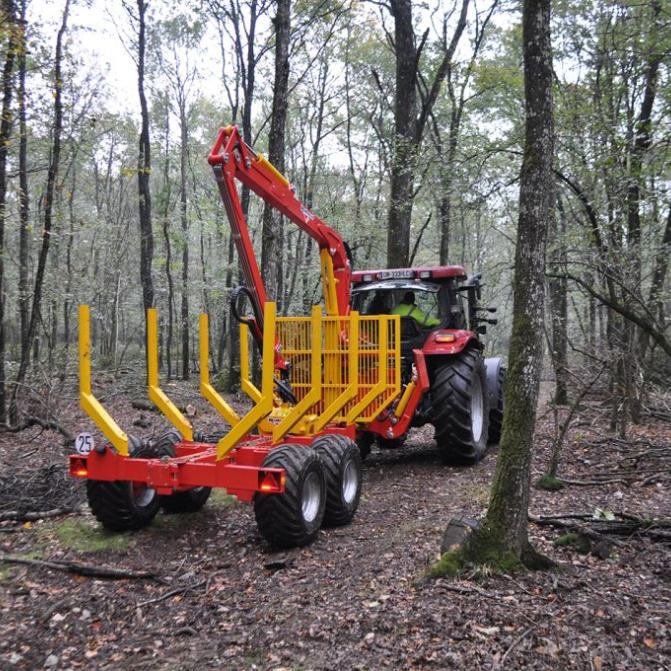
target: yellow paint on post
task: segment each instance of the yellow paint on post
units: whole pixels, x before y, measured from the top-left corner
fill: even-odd
[[[349,322],[347,350],[347,386],[324,410],[314,421],[313,429],[315,433],[320,432],[347,404],[351,399],[355,398],[359,390],[358,370],[359,356],[359,315],[358,311],[352,311],[348,318],[342,318]],[[328,324],[336,332],[327,338],[327,347],[331,347],[330,341],[339,336],[339,322]],[[327,372],[330,379],[339,381],[340,370],[332,370]],[[330,368],[338,364],[331,363]]]
[[[313,305],[310,322],[310,330],[311,348],[310,359],[311,363],[310,370],[310,389],[307,393],[289,412],[286,416],[273,430],[273,442],[278,442],[288,433],[321,398],[322,388],[322,323],[321,308]]]
[[[218,393],[210,383],[209,376],[209,322],[207,314],[201,313],[199,321],[199,344],[200,366],[200,393],[231,426],[240,421],[240,417],[235,411]]]
[[[326,311],[328,315],[338,315],[338,308],[336,286],[336,279],[334,274],[333,261],[328,249],[320,249],[321,273],[324,296]]]
[[[241,390],[256,404],[261,398],[261,393],[252,382],[249,369],[249,329],[246,324],[240,323],[240,366]]]
[[[112,418],[91,392],[90,339],[90,311],[88,305],[79,305],[79,358],[80,380],[80,407],[86,412],[96,425],[115,448],[120,455],[128,457],[128,438],[126,434]]]
[[[230,432],[220,440],[217,446],[217,460],[222,459],[253,429],[257,426],[260,421],[269,415],[273,407],[273,383],[275,344],[276,310],[276,303],[269,302],[264,305],[264,328],[262,352],[262,382],[261,397],[256,403],[240,420],[236,425],[232,427]]]
[[[147,313],[147,359],[148,381],[148,393],[149,397],[185,440],[193,441],[193,429],[190,423],[160,388],[158,370],[158,343],[157,312],[155,308],[148,308]]]

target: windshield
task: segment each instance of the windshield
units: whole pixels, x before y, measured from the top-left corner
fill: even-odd
[[[438,286],[426,283],[421,285],[417,284],[408,285],[400,283],[396,286],[389,283],[377,283],[364,290],[355,291],[352,298],[352,307],[363,315],[396,314],[413,318],[422,326],[432,326],[442,320],[439,299]],[[403,309],[403,305],[410,306],[414,304],[414,308]],[[414,303],[407,303],[411,295]]]

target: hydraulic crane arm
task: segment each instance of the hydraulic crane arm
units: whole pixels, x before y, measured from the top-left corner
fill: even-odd
[[[326,311],[330,315],[347,315],[349,311],[352,268],[347,247],[339,235],[299,201],[287,179],[282,175],[261,155],[244,142],[237,127],[229,126],[219,130],[216,141],[207,160],[213,168],[221,196],[227,213],[247,288],[251,295],[256,322],[252,329],[258,342],[263,330],[262,318],[264,305],[267,299],[265,288],[255,256],[253,247],[238,195],[235,178],[297,225],[317,242],[320,252],[322,281]]]

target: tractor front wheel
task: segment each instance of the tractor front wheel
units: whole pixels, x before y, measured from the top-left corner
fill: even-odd
[[[285,472],[285,491],[280,494],[269,494],[257,493],[254,500],[254,510],[259,532],[271,545],[287,548],[307,545],[315,539],[323,521],[326,501],[326,483],[321,459],[314,451],[297,444],[286,444],[272,450],[265,458],[262,466],[266,468],[282,468]]]
[[[312,448],[319,456],[323,464],[326,480],[326,502],[324,520],[324,524],[331,526],[339,526],[348,524],[352,521],[359,504],[361,490],[362,472],[362,462],[358,445],[344,436],[335,434],[325,434],[315,439],[312,444]]]
[[[153,489],[144,484],[127,481],[107,481],[87,480],[87,496],[89,505],[94,515],[105,528],[112,531],[118,531],[137,530],[151,523],[160,507],[160,498]],[[129,446],[132,458],[158,458],[171,455],[168,452],[129,436]]]
[[[435,369],[431,385],[432,422],[434,426],[437,445],[444,462],[459,465],[469,465],[478,462],[485,454],[487,447],[489,416],[486,373],[481,353],[475,349],[468,349],[457,357],[452,358]]]

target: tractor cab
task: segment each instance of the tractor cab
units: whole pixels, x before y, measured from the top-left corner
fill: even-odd
[[[401,320],[402,352],[409,354],[412,349],[422,348],[429,334],[436,329],[468,329],[468,312],[462,286],[467,277],[461,265],[443,267],[392,270],[361,271],[353,273],[352,308],[363,315],[400,314]]]

